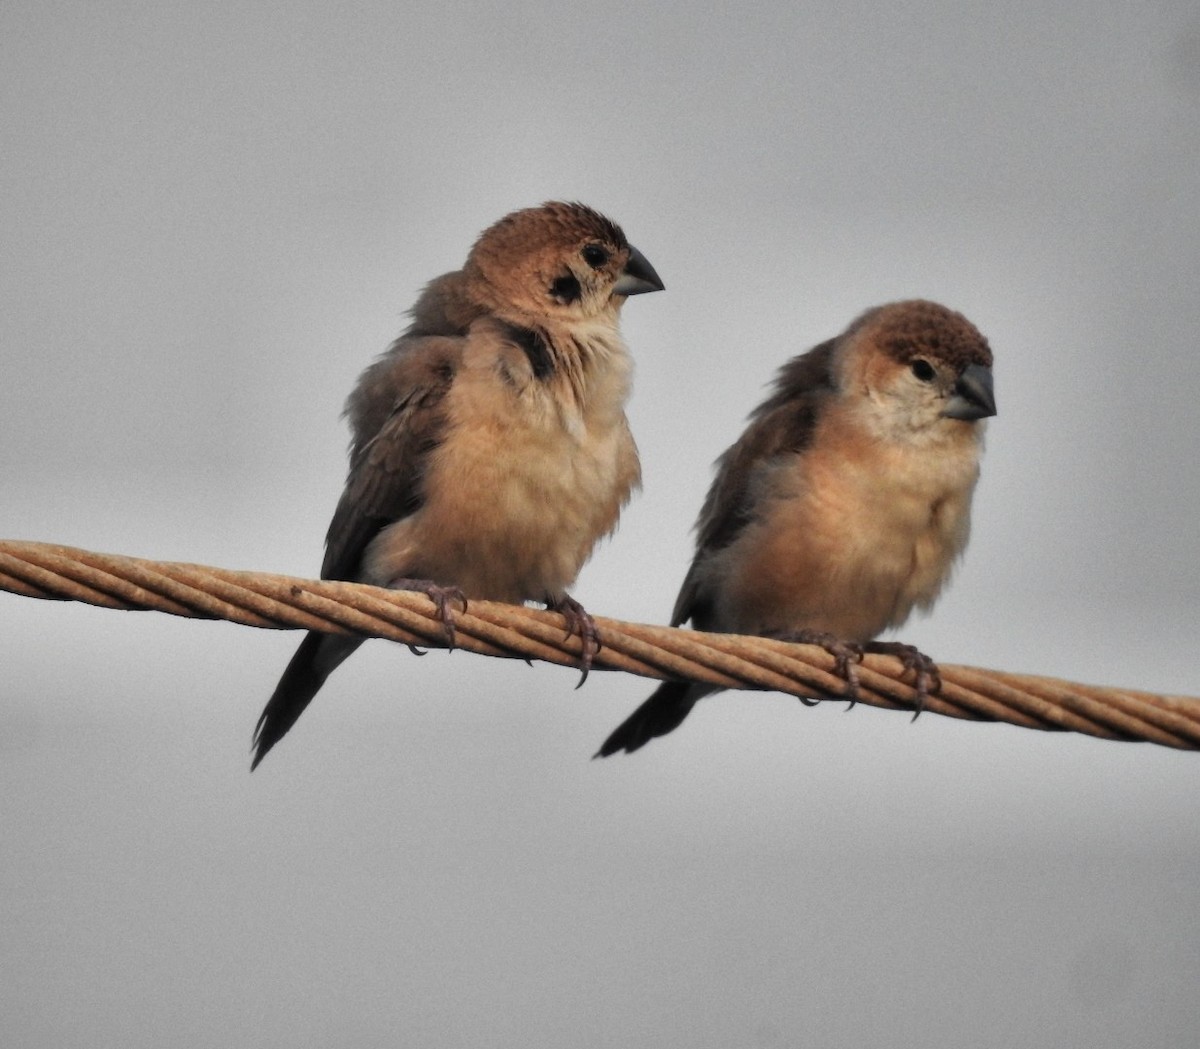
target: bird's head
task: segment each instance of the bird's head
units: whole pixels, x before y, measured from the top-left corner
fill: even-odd
[[[884,305],[868,311],[855,321],[844,335],[843,380],[848,393],[861,395],[873,419],[892,436],[953,432],[955,428],[977,429],[977,422],[996,413],[992,373],[993,356],[986,339],[964,316],[931,301],[911,300]]]
[[[663,283],[648,260],[628,242],[620,227],[602,214],[580,203],[551,202],[509,214],[484,231],[473,246],[464,269],[472,297],[499,315],[519,323],[576,322],[616,313],[626,296],[664,289]]]

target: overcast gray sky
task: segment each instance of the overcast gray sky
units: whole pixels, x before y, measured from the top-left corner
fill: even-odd
[[[422,283],[461,262],[476,233],[505,212],[550,198],[580,199],[613,215],[666,280],[668,292],[629,301],[624,326],[639,368],[630,417],[644,457],[645,488],[573,591],[595,614],[662,623],[690,558],[690,530],[716,456],[734,439],[776,367],[880,301],[924,295],[967,313],[994,345],[1000,415],[991,423],[971,549],[946,598],[901,635],[943,660],[1199,695],[1200,571],[1196,334],[1200,327],[1200,14],[1193,3],[909,4],[609,5],[405,3],[72,4],[0,5],[0,536],[311,576],[344,475],[343,401],[362,367],[394,337]],[[570,671],[369,644],[340,671],[256,775],[247,775],[250,731],[298,636],[0,597],[0,1044],[26,1047],[187,1046],[1182,1046],[1200,1029],[1200,824],[1194,813],[1200,755],[1019,730],[743,693],[706,700],[680,731],[631,758],[589,762],[596,745],[649,691],[639,679],[596,673],[579,693]]]

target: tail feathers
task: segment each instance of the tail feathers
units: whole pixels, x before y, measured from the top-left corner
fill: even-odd
[[[632,753],[654,738],[668,734],[680,725],[690,712],[696,701],[718,689],[686,682],[666,681],[607,738],[594,757],[607,757],[622,751]]]
[[[255,752],[251,766],[251,772],[258,766],[266,755],[293,726],[334,669],[353,653],[362,642],[363,638],[309,632],[289,663],[258,721],[252,742]]]

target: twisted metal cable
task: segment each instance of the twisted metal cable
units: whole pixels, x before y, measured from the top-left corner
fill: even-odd
[[[122,610],[155,610],[185,617],[226,620],[258,628],[311,630],[385,638],[414,647],[447,647],[446,631],[433,602],[423,594],[337,581],[322,581],[96,553],[52,544],[0,540],[0,589],[28,597],[77,601]],[[1029,728],[1071,731],[1108,739],[1150,742],[1179,749],[1200,749],[1200,699],[1078,684],[1056,679],[940,663],[942,689],[926,699],[922,710],[963,719],[1006,722]],[[760,638],[657,627],[596,617],[603,644],[592,666],[655,678],[685,678],[737,689],[775,690],[806,698],[845,700],[846,682],[834,673],[835,659],[821,647]],[[582,645],[577,634],[567,635],[563,616],[542,610],[472,599],[466,610],[453,612],[457,647],[481,654],[578,666]],[[890,709],[913,710],[916,693],[899,658],[868,653],[859,668],[859,702]]]

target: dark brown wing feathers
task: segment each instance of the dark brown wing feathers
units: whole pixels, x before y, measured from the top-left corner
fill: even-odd
[[[678,596],[671,622],[676,627],[690,619],[702,630],[707,622],[707,596],[700,592],[697,565],[708,556],[733,542],[758,511],[756,481],[782,455],[801,452],[810,442],[822,402],[834,392],[832,361],[836,340],[830,340],[787,362],[778,372],[771,395],[750,414],[751,423],[740,439],[717,460],[716,473],[697,522],[697,548],[695,558]]]
[[[450,338],[402,339],[370,367],[348,403],[347,411],[355,437],[351,447],[349,476],[326,536],[326,550],[322,578],[355,579],[364,549],[381,528],[414,512],[423,502],[424,465],[431,451],[441,443],[446,425],[443,403],[454,377],[461,352],[461,341]]]

